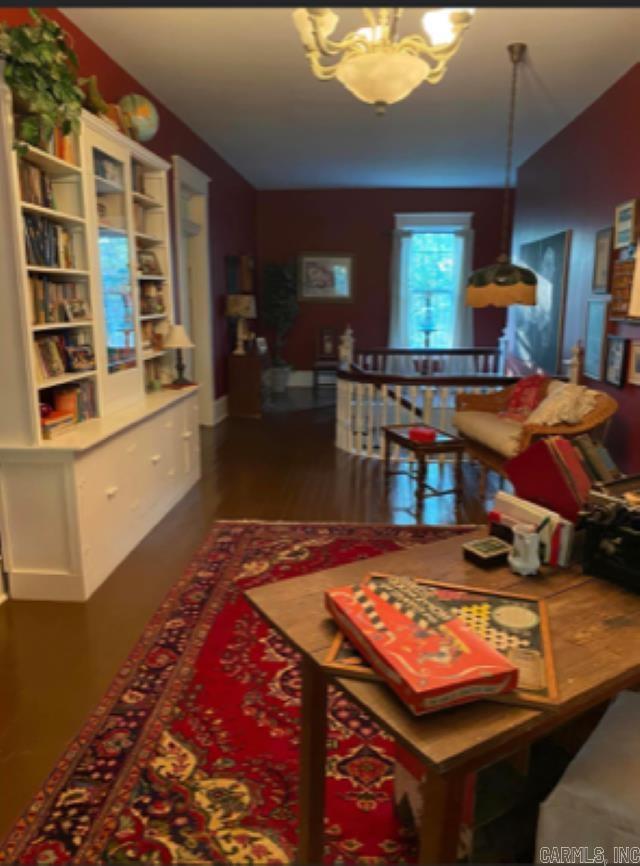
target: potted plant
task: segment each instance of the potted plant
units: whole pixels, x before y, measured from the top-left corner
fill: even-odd
[[[69,43],[69,37],[59,25],[36,10],[29,10],[33,22],[10,27],[0,22],[0,59],[4,61],[4,77],[12,92],[17,123],[15,147],[20,151],[26,150],[27,145],[46,148],[55,128],[60,129],[63,135],[78,131],[84,95],[77,78],[78,60]]]
[[[283,356],[283,351],[287,336],[296,319],[298,308],[296,292],[295,270],[291,265],[269,264],[265,266],[262,296],[261,317],[265,325],[275,331],[272,358],[271,381],[272,390],[277,393],[284,393],[287,389],[291,368]]]

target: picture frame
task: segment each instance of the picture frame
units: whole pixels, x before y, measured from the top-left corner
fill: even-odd
[[[606,382],[617,387],[622,388],[625,382],[625,375],[627,371],[627,358],[628,340],[622,337],[609,335],[607,338],[607,357],[605,378]]]
[[[353,301],[353,285],[354,255],[305,252],[298,255],[298,297],[299,301],[338,302],[347,303]]]
[[[606,324],[607,326],[609,301],[601,298],[592,298],[587,301],[587,308],[585,334],[584,366],[583,371],[584,375],[594,380],[602,380],[603,374]]]
[[[594,264],[592,282],[592,292],[601,294],[609,292],[611,273],[611,258],[613,239],[613,227],[608,227],[597,232],[595,237]]]
[[[637,235],[638,203],[637,199],[631,199],[615,207],[614,235],[614,249],[620,249],[636,243]]]
[[[149,276],[162,276],[162,270],[157,257],[154,251],[147,249],[142,249],[137,251],[137,258],[138,270],[142,275]]]
[[[70,371],[77,372],[81,372],[95,369],[95,357],[93,347],[88,344],[75,346],[69,345],[65,347]]]
[[[84,321],[91,321],[91,309],[88,300],[83,298],[71,298],[63,301],[63,308],[67,321],[71,322]]]
[[[520,262],[533,270],[538,280],[536,306],[514,305],[509,312],[509,322],[513,324],[514,343],[513,350],[520,366],[529,373],[544,373],[555,376],[561,369],[561,352],[565,315],[568,269],[572,235],[571,229],[520,245]]]
[[[632,340],[629,345],[628,352],[629,359],[628,364],[627,381],[628,383],[636,386],[640,386],[640,340]]]

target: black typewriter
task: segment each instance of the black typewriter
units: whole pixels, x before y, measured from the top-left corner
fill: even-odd
[[[640,495],[640,476],[633,476],[616,481],[593,490],[584,510],[580,514],[577,528],[582,544],[582,565],[586,573],[616,582],[631,590],[640,592]]]

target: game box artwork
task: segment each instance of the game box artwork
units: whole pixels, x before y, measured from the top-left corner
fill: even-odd
[[[345,635],[370,664],[415,714],[422,714],[513,690],[517,684],[519,669],[469,628],[449,609],[440,603],[428,589],[407,578],[376,574],[368,576],[361,584],[327,590],[325,598],[327,608]]]

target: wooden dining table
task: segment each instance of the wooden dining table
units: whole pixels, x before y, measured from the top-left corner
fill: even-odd
[[[462,558],[461,543],[487,534],[484,529],[472,533],[387,554],[250,590],[245,595],[258,612],[302,654],[302,726],[300,751],[299,842],[297,862],[304,864],[321,863],[324,849],[324,804],[328,682],[333,682],[424,765],[426,771],[421,786],[422,818],[419,830],[419,863],[455,863],[465,784],[468,774],[520,752],[528,745],[616,695],[620,690],[640,684],[640,597],[608,582],[573,570],[546,569],[540,576],[519,577],[503,566],[492,570],[481,569]],[[543,708],[513,705],[483,700],[420,717],[413,715],[384,683],[341,676],[322,667],[336,630],[324,606],[325,589],[356,582],[372,571],[522,594],[546,600],[558,691],[557,700]]]

